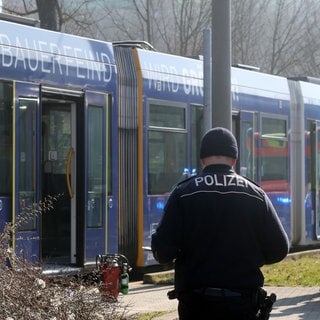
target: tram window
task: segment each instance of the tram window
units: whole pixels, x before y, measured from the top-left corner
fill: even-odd
[[[149,125],[148,148],[148,162],[149,166],[148,179],[148,194],[161,194],[170,192],[175,184],[182,179],[187,157],[187,151],[186,112],[185,107],[154,104],[149,104]]]
[[[240,140],[242,142],[244,142],[240,144],[241,149],[240,150],[240,174],[250,179],[255,180],[256,180],[256,158],[253,157],[254,151],[255,153],[254,146],[254,145],[252,141],[253,139],[253,131],[252,124],[251,122],[243,121],[242,124],[242,128]]]
[[[183,170],[185,165],[186,153],[186,134],[181,132],[149,131],[149,194],[160,194],[170,192],[176,183],[183,178]]]
[[[46,173],[50,174],[59,175],[64,178],[65,174],[66,164],[70,150],[71,128],[71,115],[69,109],[71,107],[65,105],[57,104],[56,107],[50,107],[50,113],[44,117],[45,121],[43,124],[47,129],[44,134],[46,135],[44,139],[44,154],[47,155],[52,154],[54,161],[47,161],[50,160],[46,157],[45,159],[46,163],[51,165],[46,165],[44,169]],[[62,192],[59,189],[58,192]]]
[[[87,225],[89,227],[102,227],[102,210],[103,212],[102,204],[103,195],[105,191],[104,164],[102,160],[104,152],[104,111],[102,107],[89,105],[88,112],[88,202]]]
[[[33,204],[36,203],[36,185],[35,187],[36,179],[35,167],[36,151],[36,127],[35,123],[36,115],[35,117],[37,102],[36,100],[28,100],[21,99],[19,102],[19,145],[20,149],[19,162],[19,202],[20,206],[18,215],[22,217],[22,223],[19,227],[19,231],[34,230],[36,227],[36,217],[33,216]]]
[[[305,150],[306,157],[307,183],[306,185],[308,190],[307,191],[311,194],[320,189],[320,179],[319,175],[320,171],[320,150],[319,146],[320,140],[320,130],[317,126],[317,122],[313,120],[309,120],[307,123],[306,139],[306,143]]]
[[[287,169],[286,157],[280,156],[277,156],[273,157],[264,157],[262,160],[261,179],[262,181],[273,180],[287,180],[288,176],[287,171],[288,167]]]
[[[262,131],[261,129],[262,136],[265,135],[271,136],[275,138],[283,138],[287,137],[287,130],[286,121],[285,119],[271,118],[264,117],[263,119],[262,117]]]
[[[168,106],[162,105],[156,105],[154,104],[149,106],[149,127],[164,127],[169,128],[186,129],[186,123],[185,108]]]
[[[261,157],[261,181],[279,180],[288,180],[288,150],[287,129],[286,120],[283,119],[267,118],[266,117],[262,119],[262,132],[260,144],[258,153]]]
[[[12,160],[12,100],[12,84],[0,82],[0,87],[0,166],[1,170],[0,179],[0,196],[7,196],[11,194],[12,190],[11,176]]]

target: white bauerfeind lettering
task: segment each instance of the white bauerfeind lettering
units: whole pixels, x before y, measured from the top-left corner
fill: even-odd
[[[7,68],[21,69],[27,71],[49,74],[54,74],[58,75],[71,76],[71,71],[73,76],[80,79],[84,79],[108,82],[112,79],[113,72],[109,56],[104,52],[91,50],[91,48],[83,48],[64,45],[60,48],[56,43],[52,43],[45,40],[33,39],[31,42],[30,39],[18,36],[10,37],[6,34],[0,33],[0,68]]]

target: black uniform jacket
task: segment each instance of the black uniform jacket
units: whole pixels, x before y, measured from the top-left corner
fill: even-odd
[[[202,173],[187,180],[178,185],[172,192],[164,209],[164,214],[156,231],[152,236],[152,248],[155,258],[161,263],[175,262],[175,289],[179,292],[186,290],[207,287],[232,288],[255,288],[263,285],[264,278],[259,268],[265,264],[270,264],[281,261],[287,254],[289,249],[289,244],[287,236],[272,204],[262,189],[253,183],[237,174],[227,165],[211,165],[204,168]]]

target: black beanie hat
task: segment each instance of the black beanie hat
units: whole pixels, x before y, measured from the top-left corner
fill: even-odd
[[[238,151],[237,142],[232,132],[225,128],[221,127],[216,127],[206,132],[202,139],[200,149],[200,159],[215,155],[226,156],[230,157],[237,160],[238,155]]]

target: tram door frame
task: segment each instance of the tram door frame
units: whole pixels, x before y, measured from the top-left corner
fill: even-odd
[[[70,224],[70,259],[66,258],[64,264],[74,264],[81,266],[95,263],[96,254],[102,254],[117,248],[117,227],[116,184],[111,185],[115,176],[111,167],[115,162],[111,158],[111,137],[112,133],[111,122],[111,114],[112,98],[110,94],[104,92],[63,90],[26,82],[13,82],[13,138],[12,159],[13,165],[12,176],[13,180],[12,193],[12,223],[18,223],[22,212],[26,211],[33,214],[32,218],[17,228],[13,235],[12,244],[15,251],[29,261],[37,263],[61,263],[57,260],[46,261],[42,251],[43,241],[42,236],[47,232],[43,228],[43,215],[48,213],[40,213],[40,207],[36,210],[44,196],[44,153],[53,161],[59,158],[59,150],[45,149],[43,145],[45,138],[43,137],[45,108],[57,103],[57,108],[65,105],[70,111],[71,131],[66,133],[71,136],[71,150],[66,158],[66,169],[70,175],[69,180],[66,172],[63,183],[71,197]],[[95,163],[101,163],[99,170],[101,179],[91,187],[90,159],[88,153],[92,151],[89,144],[93,142],[99,136],[100,146],[95,156],[98,161],[91,163],[91,169],[95,167]],[[89,218],[93,211],[97,214],[98,208],[100,223],[95,225]],[[92,109],[96,110],[93,121],[89,121],[90,113]],[[95,120],[102,117],[97,131]],[[58,204],[54,202],[53,207]]]
[[[308,130],[310,133],[309,141],[310,145],[310,169],[309,167],[310,173],[309,178],[310,190],[312,195],[313,217],[312,217],[314,225],[314,234],[315,240],[320,240],[320,201],[319,197],[320,185],[320,147],[319,143],[320,121],[312,119],[307,121]]]
[[[113,174],[111,158],[111,138],[112,134],[111,113],[111,97],[108,93],[92,91],[85,91],[85,148],[84,152],[85,156],[85,187],[84,204],[85,208],[84,229],[84,265],[91,265],[96,262],[96,255],[106,253],[114,250],[117,246],[117,241],[116,228],[117,223],[116,214],[115,187],[111,182],[113,179],[112,174]],[[99,149],[101,153],[101,159],[95,156],[99,153]]]
[[[47,264],[76,264],[76,259],[78,250],[77,245],[77,230],[78,220],[81,221],[81,217],[77,213],[77,172],[79,169],[77,165],[77,158],[81,155],[78,151],[77,144],[78,129],[77,112],[81,112],[82,101],[77,105],[76,99],[81,97],[82,93],[74,91],[74,96],[68,96],[61,99],[62,93],[56,89],[44,87],[42,93],[42,111],[41,115],[42,125],[42,139],[41,143],[42,147],[42,197],[51,196],[58,198],[53,204],[52,212],[42,213],[41,222],[42,231],[41,242],[41,254],[43,261]],[[60,140],[59,144],[56,140]]]
[[[257,172],[256,168],[257,166],[256,160],[258,158],[254,156],[254,143],[252,146],[252,151],[248,150],[247,142],[248,140],[248,134],[252,135],[251,136],[251,141],[254,142],[254,133],[257,129],[257,115],[255,112],[247,111],[241,111],[239,116],[240,120],[240,128],[237,128],[236,125],[232,125],[236,132],[234,132],[236,135],[239,147],[239,160],[237,163],[237,171],[242,175],[256,182],[257,176],[256,174]],[[236,123],[233,117],[233,124]],[[251,128],[251,131],[247,131]]]
[[[14,228],[12,243],[12,247],[19,256],[32,262],[38,262],[40,258],[40,228],[39,217],[34,212],[34,206],[38,204],[41,196],[39,187],[40,179],[40,165],[41,161],[40,152],[40,129],[39,106],[40,86],[36,84],[24,82],[13,82],[13,137],[12,160],[13,165],[12,176],[12,221]]]
[[[109,126],[109,101],[110,97],[107,93],[90,91],[77,91],[73,92],[67,91],[61,96],[61,91],[50,96],[52,101],[57,101],[57,109],[60,104],[70,108],[71,119],[71,143],[66,160],[66,188],[65,192],[70,199],[71,208],[70,217],[70,263],[80,266],[95,264],[96,255],[107,253],[109,233],[108,227],[109,215],[114,216],[115,208],[113,208],[113,195],[109,193],[108,175],[110,164],[109,140],[111,133]],[[50,88],[45,88],[45,92],[55,90]],[[52,152],[53,160],[55,159],[55,152]],[[66,97],[61,100],[59,96]]]

